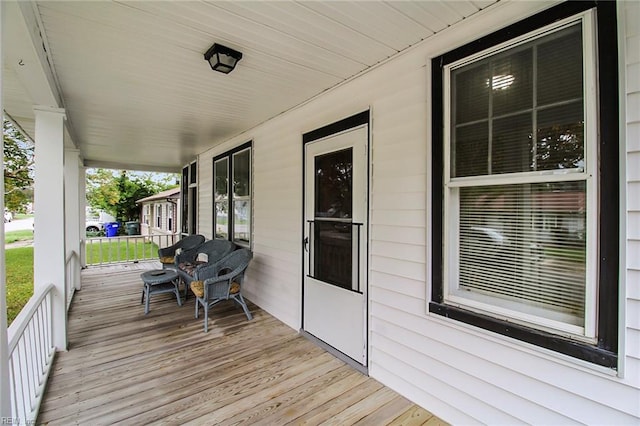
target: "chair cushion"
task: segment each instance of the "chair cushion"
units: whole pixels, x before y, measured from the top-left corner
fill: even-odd
[[[204,297],[204,285],[203,281],[193,281],[190,283],[190,287],[192,291],[196,296],[201,298]]]
[[[193,281],[189,284],[192,291],[196,296],[201,298],[204,297],[204,281]],[[237,294],[240,290],[240,286],[237,282],[232,282],[230,289],[230,294]]]
[[[188,275],[193,276],[194,272],[198,265],[204,264],[207,262],[198,261],[194,261],[196,262],[183,262],[178,265],[179,269],[187,273]]]
[[[173,256],[162,256],[164,257],[160,257],[160,262],[163,264],[174,264],[175,260],[175,257]]]

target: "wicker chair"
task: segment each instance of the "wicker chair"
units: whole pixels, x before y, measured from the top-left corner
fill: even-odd
[[[252,257],[252,252],[247,249],[240,249],[235,251],[214,265],[204,268],[199,271],[199,279],[191,282],[190,286],[197,299],[195,307],[195,318],[198,318],[200,304],[204,309],[204,331],[208,333],[208,327],[209,309],[220,302],[230,299],[241,306],[249,321],[253,318],[242,295],[242,286],[245,272]]]
[[[235,250],[235,244],[227,240],[209,240],[191,250],[187,250],[177,255],[175,260],[176,268],[181,279],[185,285],[185,301],[187,297],[189,285],[192,281],[199,279],[199,270],[213,265]],[[203,256],[207,260],[200,260]]]
[[[177,249],[186,250],[192,250],[196,248],[205,241],[205,237],[201,235],[190,235],[183,238],[171,246],[158,249],[158,256],[163,268],[164,269],[168,267],[175,269],[176,265],[175,257]]]

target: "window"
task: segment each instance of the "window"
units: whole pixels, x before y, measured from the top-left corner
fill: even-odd
[[[160,229],[162,228],[162,205],[160,204],[156,204],[156,227]]]
[[[172,204],[168,204],[167,207],[167,230],[169,231],[173,231],[174,210],[174,205]]]
[[[434,261],[431,311],[612,368],[616,366],[617,336],[617,219],[617,59],[605,58],[602,51],[615,55],[616,41],[595,28],[615,18],[615,6],[598,4],[597,11],[593,3],[566,3],[433,60],[434,122],[434,145],[433,208],[443,214],[434,214]],[[609,172],[604,165],[616,164]]]
[[[214,192],[214,222],[215,238],[222,239],[228,239],[238,244],[246,247],[250,247],[251,225],[251,141],[231,151],[216,157],[213,160]]]
[[[186,235],[196,234],[197,230],[197,162],[195,161],[183,168],[182,172],[181,187],[181,229],[183,234]]]

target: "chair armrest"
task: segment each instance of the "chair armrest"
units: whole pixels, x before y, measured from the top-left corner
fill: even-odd
[[[171,246],[163,248],[159,248],[158,251],[158,257],[166,257],[175,256],[175,250],[176,252],[175,246]]]
[[[242,265],[234,270],[219,276],[215,276],[210,278],[204,279],[200,278],[200,280],[204,281],[205,293],[205,297],[210,297],[220,295],[222,292],[227,297],[232,282],[237,282],[240,286],[243,281],[245,272],[247,265]]]
[[[226,274],[219,277],[215,277],[204,280],[204,295],[205,299],[209,300],[217,298],[228,298],[231,287],[232,282],[234,277],[230,274]]]
[[[176,260],[176,265],[183,262],[191,262],[195,261],[197,254],[197,248],[193,248],[195,249],[187,250],[183,250],[182,252],[175,256]]]
[[[195,271],[194,276],[198,280],[204,281],[208,279],[217,278],[218,272],[217,263],[205,263],[207,264],[198,265]]]

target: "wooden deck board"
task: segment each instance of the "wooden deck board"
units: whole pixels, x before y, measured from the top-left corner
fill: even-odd
[[[394,425],[445,424],[434,416],[374,380],[363,375],[310,342],[288,327],[254,305],[249,304],[255,319],[247,321],[242,311],[231,303],[216,307],[211,313],[209,333],[203,333],[203,320],[194,318],[194,297],[178,308],[175,298],[168,294],[152,296],[150,313],[145,316],[141,298],[140,274],[146,268],[158,267],[153,262],[107,268],[93,268],[82,272],[83,289],[76,293],[69,316],[69,351],[57,355],[40,411],[38,423],[55,425],[158,424],[228,425],[235,424],[353,424]]]

